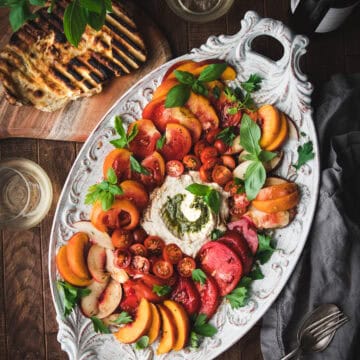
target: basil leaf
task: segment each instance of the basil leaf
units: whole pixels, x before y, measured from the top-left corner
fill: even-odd
[[[131,170],[141,174],[148,175],[150,175],[150,171],[147,168],[143,167],[133,155],[130,155],[130,162]]]
[[[199,81],[197,81],[193,83],[192,88],[193,92],[202,95],[207,96],[208,94],[208,90],[205,85],[201,82]]]
[[[152,291],[159,296],[164,296],[170,293],[171,291],[172,290],[170,286],[166,285],[153,285]]]
[[[192,74],[188,72],[179,70],[175,70],[174,72],[175,76],[180,83],[191,86],[196,80],[196,79],[193,74]]]
[[[112,12],[112,4],[111,0],[104,0],[105,6],[107,12]]]
[[[241,83],[242,88],[247,92],[250,93],[256,91],[260,89],[260,84],[262,81],[261,77],[256,74],[251,74],[249,78],[246,82]]]
[[[69,3],[65,10],[63,20],[64,32],[67,39],[71,44],[77,47],[80,41],[81,37],[85,30],[86,24],[86,14],[83,8],[79,4],[79,0],[74,0],[73,2]]]
[[[44,6],[46,2],[46,0],[29,0],[29,2],[31,5],[38,6]]]
[[[107,179],[110,184],[117,184],[117,177],[115,171],[111,166],[108,170],[106,176],[107,174]]]
[[[165,102],[165,107],[168,108],[182,106],[187,102],[189,98],[191,93],[191,89],[188,85],[182,84],[178,84],[171,88],[167,95]]]
[[[100,14],[91,11],[87,11],[87,22],[94,30],[98,31],[101,29],[105,22],[106,12],[105,6],[104,5]]]
[[[212,210],[214,212],[217,214],[218,214],[220,209],[221,201],[220,193],[217,191],[213,189],[206,195],[205,194],[204,200],[209,206]]]
[[[202,284],[205,284],[207,277],[205,273],[200,269],[194,269],[192,272],[192,278],[193,280]]]
[[[259,160],[263,162],[267,162],[271,160],[277,156],[277,153],[264,150],[262,150],[259,155]]]
[[[187,186],[186,189],[187,190],[193,194],[196,195],[201,196],[205,196],[210,192],[211,188],[208,186],[202,184],[194,183]]]
[[[257,155],[260,153],[261,149],[259,143],[261,136],[261,131],[259,126],[245,113],[242,117],[240,128],[240,143],[243,148],[250,153]]]
[[[110,185],[108,190],[110,190],[108,191],[114,195],[122,195],[124,193],[122,189],[122,188],[117,185]]]
[[[212,89],[212,93],[215,99],[219,99],[221,94],[221,89],[217,86],[216,86]]]
[[[126,312],[124,311],[120,313],[118,318],[113,321],[112,322],[116,324],[124,324],[131,323],[133,321],[132,317]]]
[[[147,336],[143,336],[136,342],[135,347],[136,350],[141,350],[146,348],[147,346],[148,348],[149,342],[149,337]]]
[[[264,184],[266,179],[266,171],[263,165],[260,161],[253,161],[248,167],[245,173],[245,189],[248,200],[253,200],[257,195],[260,190]]]
[[[222,231],[218,229],[213,229],[210,235],[210,239],[212,240],[216,240],[223,236],[225,232],[226,231]]]
[[[132,127],[130,132],[129,135],[125,136],[127,137],[127,141],[128,145],[131,141],[135,140],[134,139],[137,135],[139,131],[138,129],[138,125],[136,124],[135,123]]]
[[[122,116],[115,116],[114,123],[114,127],[116,131],[120,137],[121,138],[125,138],[126,136],[126,132],[123,125],[123,121],[121,117]]]
[[[25,1],[24,2],[16,4],[16,6],[11,6],[9,15],[9,19],[11,27],[13,31],[17,31],[26,21],[34,18],[35,16],[36,15],[32,14],[28,5]]]
[[[95,332],[100,333],[107,334],[111,334],[111,332],[107,326],[103,323],[103,321],[95,316],[93,316],[90,318],[93,324],[94,330]]]
[[[109,210],[114,202],[114,195],[110,192],[103,192],[101,195],[101,201],[102,209],[105,211]]]
[[[160,150],[162,149],[166,141],[166,135],[165,133],[157,140],[156,144],[156,148]]]
[[[208,66],[201,72],[198,78],[199,81],[208,82],[213,81],[218,79],[225,70],[227,68],[227,64],[225,63],[216,63]]]
[[[101,14],[102,11],[105,6],[105,5],[103,1],[95,0],[80,0],[80,6],[87,9],[91,12],[98,14]]]

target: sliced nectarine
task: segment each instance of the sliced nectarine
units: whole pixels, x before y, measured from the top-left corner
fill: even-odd
[[[188,338],[190,328],[189,319],[187,314],[185,310],[181,304],[172,300],[165,300],[164,304],[170,311],[172,313],[177,331],[176,341],[172,349],[176,351],[183,349],[186,345]]]
[[[152,100],[156,99],[160,97],[166,96],[172,87],[173,87],[179,83],[176,78],[172,78],[164,81],[158,86],[153,95]]]
[[[185,106],[190,110],[201,123],[204,130],[207,130],[219,127],[219,119],[217,114],[210,102],[206,97],[191,92],[191,94]]]
[[[71,284],[75,286],[81,286],[79,287],[88,286],[91,282],[91,280],[87,279],[81,278],[74,274],[69,265],[67,258],[67,246],[65,245],[60,248],[56,256],[56,262],[57,268],[60,274],[64,280]]]
[[[153,343],[158,337],[160,332],[161,322],[161,320],[159,312],[156,306],[157,305],[155,305],[151,303],[152,318],[152,322],[148,333],[149,341],[149,345]]]
[[[106,263],[106,269],[110,274],[111,278],[122,284],[126,282],[129,278],[129,276],[125,270],[115,267],[114,262],[114,253],[111,249],[106,249],[106,256],[107,254]]]
[[[93,281],[87,288],[91,291],[90,292],[87,296],[82,297],[80,303],[80,307],[84,315],[88,317],[95,316],[99,313],[99,299],[101,295],[105,289],[107,285],[107,282],[100,283],[100,282]]]
[[[150,328],[152,321],[152,315],[151,306],[149,302],[143,297],[140,302],[139,306],[137,310],[136,316],[133,322],[126,325],[118,330],[114,335],[120,342],[125,343],[131,343],[135,342],[142,336],[147,334]]]
[[[276,185],[288,183],[288,181],[280,177],[272,176],[267,178],[265,184],[266,187]]]
[[[164,82],[166,80],[171,79],[175,79],[176,77],[174,73],[175,70],[185,71],[188,72],[193,73],[194,69],[195,69],[199,66],[198,63],[191,60],[186,60],[177,63],[171,66],[165,74],[162,81]]]
[[[252,201],[252,205],[257,209],[264,212],[269,213],[275,213],[281,211],[285,211],[290,209],[294,207],[298,204],[299,200],[299,195],[298,191],[295,191],[290,194],[285,196],[270,200],[259,201],[255,200]]]
[[[293,214],[289,211],[280,211],[275,213],[271,213],[271,214],[260,211],[256,209],[252,206],[244,215],[245,217],[249,217],[258,229],[270,229],[281,228],[287,226],[291,220]]]
[[[90,247],[87,258],[87,265],[91,274],[95,281],[103,283],[103,282],[107,282],[108,278],[109,278],[109,274],[106,270],[106,249],[98,245],[94,244]]]
[[[265,149],[269,145],[276,139],[279,134],[280,129],[281,125],[281,119],[280,115],[278,111],[274,106],[268,104],[261,106],[258,110],[258,116],[261,123],[262,133],[260,141],[260,146]]]
[[[66,249],[68,263],[73,273],[78,277],[86,279],[90,279],[90,275],[88,269],[85,258],[85,253],[87,249],[87,246],[89,242],[89,237],[84,232],[80,232],[73,235],[70,239],[67,245],[67,251]]]
[[[111,239],[107,232],[103,231],[101,231],[94,226],[90,221],[79,221],[75,223],[74,222],[73,227],[82,232],[86,233],[89,237],[91,242],[97,244],[102,247],[110,249],[113,249],[114,247],[112,243]]]
[[[279,149],[286,140],[288,136],[288,122],[287,118],[284,113],[281,113],[281,126],[278,134],[276,138],[266,146],[265,145],[265,150],[272,151]]]
[[[121,301],[122,297],[122,285],[113,279],[110,279],[110,281],[99,299],[98,307],[99,311],[97,317],[101,319],[108,316],[113,312],[114,312],[119,305]]]
[[[258,194],[255,199],[255,201],[262,201],[271,200],[285,196],[290,194],[297,190],[297,185],[294,183],[289,182],[287,183],[270,186],[268,186],[260,190]]]
[[[160,340],[159,345],[157,349],[157,353],[158,355],[162,354],[167,353],[172,350],[176,342],[176,337],[177,335],[176,330],[175,321],[170,310],[166,307],[162,305],[157,305],[160,312],[162,320],[162,336]]]

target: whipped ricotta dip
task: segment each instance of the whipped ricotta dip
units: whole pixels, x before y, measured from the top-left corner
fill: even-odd
[[[150,203],[144,213],[141,225],[148,234],[160,236],[167,243],[174,243],[178,245],[184,253],[190,256],[195,256],[203,244],[209,241],[212,230],[217,229],[222,230],[226,230],[226,220],[229,214],[228,201],[227,201],[229,194],[222,189],[217,183],[205,183],[200,180],[199,173],[195,171],[191,171],[179,177],[173,177],[167,176],[165,181],[161,187],[154,189],[150,196]],[[214,189],[219,192],[221,199],[221,204],[219,213],[215,214],[205,203],[202,198],[193,194],[186,190],[187,186],[195,183],[206,185]]]

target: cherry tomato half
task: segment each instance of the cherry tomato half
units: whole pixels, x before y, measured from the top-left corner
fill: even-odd
[[[196,269],[196,265],[195,260],[191,257],[185,257],[179,261],[177,265],[177,267],[179,274],[183,277],[191,277],[192,275],[192,271]]]
[[[163,279],[167,279],[171,277],[173,274],[173,265],[169,262],[165,260],[159,260],[155,262],[152,268],[153,273],[157,276]]]
[[[139,243],[134,243],[136,244],[131,245],[129,250],[131,254],[136,255],[143,256],[147,256],[147,250],[144,245],[143,245]]]
[[[181,259],[183,255],[182,251],[179,246],[173,243],[166,245],[163,250],[163,256],[165,260],[173,264],[177,264]]]
[[[215,142],[216,138],[216,137],[220,132],[221,130],[218,128],[213,128],[215,129],[211,129],[206,135],[206,140],[207,140],[209,144],[213,144]]]
[[[211,171],[211,169],[205,169],[207,168],[203,165],[202,165],[199,170],[200,179],[204,182],[212,182]]]
[[[142,256],[137,255],[132,258],[130,265],[127,269],[127,270],[131,275],[138,274],[145,274],[149,273],[150,267],[150,263],[148,259]]]
[[[221,160],[219,158],[215,157],[211,158],[210,158],[206,160],[206,161],[203,165],[204,169],[207,170],[213,169],[215,166],[216,165],[220,164],[221,162]]]
[[[114,266],[121,269],[127,268],[130,265],[131,261],[132,258],[130,253],[126,250],[121,249],[117,249],[114,254]]]
[[[133,232],[133,236],[135,244],[136,243],[143,243],[146,238],[148,235],[145,230],[141,227],[137,227]]]
[[[207,147],[209,146],[208,142],[205,140],[201,140],[197,142],[194,147],[194,152],[197,157],[200,157],[201,152]]]
[[[218,153],[218,151],[215,147],[211,146],[208,146],[203,149],[200,155],[200,159],[203,164],[209,159],[212,158],[217,157]]]
[[[222,186],[224,185],[233,178],[232,172],[226,167],[222,165],[216,165],[213,170],[212,173],[212,177],[213,181]]]
[[[149,236],[145,239],[144,244],[144,245],[148,252],[150,256],[157,256],[161,255],[162,251],[165,246],[165,244],[164,240],[157,236]]]
[[[199,170],[199,169],[201,165],[200,159],[194,155],[188,154],[190,155],[186,155],[183,159],[183,163],[186,169],[191,170]]]
[[[166,163],[166,171],[168,175],[173,177],[177,177],[183,174],[184,170],[184,165],[178,160],[171,160]]]
[[[113,244],[115,248],[125,249],[129,247],[133,242],[133,236],[131,232],[127,230],[120,229],[116,229],[113,233],[111,237],[112,243]]]
[[[221,140],[219,139],[215,141],[214,146],[218,151],[221,154],[225,153],[228,149],[230,147]]]

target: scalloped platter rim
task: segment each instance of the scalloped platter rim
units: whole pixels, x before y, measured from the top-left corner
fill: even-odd
[[[129,359],[213,359],[227,349],[247,333],[264,314],[280,293],[295,267],[306,241],[314,215],[317,202],[320,173],[318,143],[312,117],[311,100],[312,86],[299,68],[299,59],[305,53],[308,42],[306,37],[293,34],[283,23],[272,19],[261,18],[254,12],[248,11],[241,22],[241,30],[233,36],[211,36],[205,44],[185,55],[170,61],[153,71],[128,90],[114,105],[96,127],[82,148],[69,174],[58,203],[51,233],[49,256],[49,273],[52,295],[55,306],[59,330],[57,338],[62,348],[72,360],[93,359],[109,360],[114,358]],[[238,75],[235,85],[247,78],[253,72],[264,78],[261,89],[253,96],[258,104],[272,103],[292,118],[303,135],[299,140],[289,140],[285,147],[285,154],[282,165],[277,171],[278,175],[297,182],[301,191],[301,200],[296,218],[288,227],[278,230],[274,234],[279,251],[274,254],[268,263],[261,266],[266,278],[254,282],[249,302],[245,307],[234,310],[224,301],[211,321],[218,328],[218,333],[212,338],[206,338],[197,351],[188,349],[159,356],[155,354],[152,347],[139,351],[134,350],[134,346],[121,344],[112,336],[94,333],[90,320],[82,315],[78,307],[66,319],[61,316],[63,307],[55,282],[59,277],[55,264],[55,256],[59,247],[64,244],[75,231],[72,225],[75,221],[89,219],[89,207],[84,205],[84,197],[88,186],[98,181],[103,159],[112,147],[108,141],[116,136],[112,126],[115,115],[121,114],[127,123],[141,117],[141,112],[166,71],[173,63],[186,59],[198,61],[210,58],[218,58],[223,59],[236,68]],[[283,46],[285,52],[279,61],[275,62],[251,51],[251,41],[259,35],[268,35],[277,39]],[[296,173],[291,165],[297,159],[297,145],[310,140],[314,143],[315,158]]]

